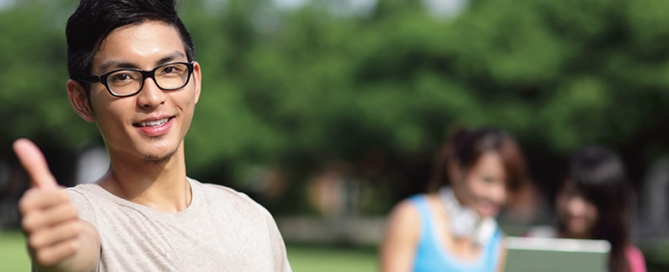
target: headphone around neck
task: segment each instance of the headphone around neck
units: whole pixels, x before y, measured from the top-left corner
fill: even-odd
[[[438,194],[445,207],[449,217],[449,224],[451,232],[456,238],[468,238],[478,245],[485,245],[491,239],[497,228],[497,222],[491,217],[481,218],[476,211],[469,207],[463,206],[456,198],[452,189],[448,187],[444,187],[440,189]]]

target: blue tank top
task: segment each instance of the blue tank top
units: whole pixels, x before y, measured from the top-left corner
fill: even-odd
[[[414,260],[413,272],[420,272],[446,271],[465,272],[489,272],[496,271],[499,263],[499,248],[502,238],[502,233],[498,227],[495,232],[489,243],[485,244],[479,259],[473,262],[464,262],[457,259],[444,249],[437,239],[433,221],[428,204],[425,197],[421,195],[417,195],[410,198],[410,200],[418,210],[420,215],[421,225],[420,235]]]

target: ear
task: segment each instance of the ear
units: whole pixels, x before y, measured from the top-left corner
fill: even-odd
[[[89,102],[88,95],[84,87],[78,82],[71,79],[67,81],[66,89],[67,87],[68,97],[71,105],[77,114],[86,121],[91,122],[95,122],[95,116]]]
[[[199,97],[201,92],[201,69],[200,64],[196,61],[194,61],[192,80],[194,81],[195,87],[195,105],[199,101]]]

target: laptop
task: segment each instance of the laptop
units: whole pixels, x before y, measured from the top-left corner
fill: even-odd
[[[521,237],[505,237],[505,246],[507,250],[507,256],[505,264],[505,272],[604,272],[608,270],[608,258],[611,246],[609,242],[604,240],[592,240],[549,238]]]

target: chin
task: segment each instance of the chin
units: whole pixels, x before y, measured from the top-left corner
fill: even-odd
[[[175,149],[171,149],[159,152],[145,152],[141,155],[144,161],[147,162],[151,162],[160,163],[165,162],[169,160],[177,153],[178,149],[179,148],[173,148]]]
[[[172,158],[174,154],[178,151],[178,147],[176,148],[156,148],[152,150],[147,150],[144,152],[140,152],[141,156],[145,162],[163,162],[167,161]]]
[[[572,226],[568,226],[567,230],[568,229],[570,233],[577,235],[585,234],[586,232],[585,227],[578,225],[577,226],[571,225]]]
[[[150,139],[148,143],[146,143],[146,147],[145,152],[147,155],[159,157],[168,155],[174,153],[179,147],[180,141],[177,139],[172,139],[175,137],[169,137],[166,136]]]
[[[498,213],[499,212],[487,210],[482,210],[480,209],[477,211],[481,217],[495,217]]]
[[[170,155],[160,157],[156,156],[145,156],[143,159],[144,163],[149,164],[161,164],[170,160],[173,154],[168,154]]]

